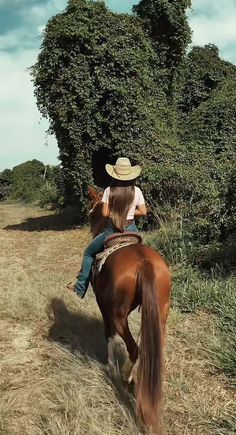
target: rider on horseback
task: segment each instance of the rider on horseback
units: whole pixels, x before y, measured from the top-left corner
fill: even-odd
[[[141,173],[140,165],[132,166],[128,158],[118,158],[115,165],[106,164],[105,168],[107,172],[112,178],[110,186],[105,189],[102,199],[102,215],[109,218],[108,224],[105,230],[92,240],[86,249],[84,253],[81,270],[74,285],[70,282],[66,287],[82,298],[85,296],[90,280],[91,270],[96,255],[104,250],[104,242],[106,238],[112,234],[119,232],[138,232],[135,222],[135,217],[145,216],[147,212],[143,195],[140,189],[134,185],[134,181]]]

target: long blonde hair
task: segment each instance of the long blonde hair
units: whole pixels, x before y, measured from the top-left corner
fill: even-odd
[[[134,198],[135,190],[134,185],[134,181],[123,181],[113,180],[110,186],[109,205],[110,215],[112,222],[115,227],[119,232],[123,232],[126,225],[128,211],[133,202]]]

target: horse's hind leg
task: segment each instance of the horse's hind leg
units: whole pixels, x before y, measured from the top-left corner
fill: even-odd
[[[122,368],[122,375],[125,380],[128,380],[132,369],[137,359],[138,355],[138,347],[130,331],[127,319],[127,317],[125,318],[119,318],[115,319],[115,328],[117,332],[125,342],[126,346],[129,356],[129,360],[126,360]]]
[[[107,340],[108,352],[107,368],[110,374],[111,375],[115,374],[116,370],[115,355],[114,349],[115,343],[114,344],[115,334],[115,328],[113,322],[105,316],[103,315],[104,324],[106,340]]]

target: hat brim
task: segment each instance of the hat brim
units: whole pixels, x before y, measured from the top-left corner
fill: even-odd
[[[139,165],[133,166],[131,168],[131,172],[130,170],[129,174],[120,174],[116,171],[115,166],[108,164],[106,164],[105,168],[108,174],[113,178],[119,180],[128,181],[136,179],[141,173],[142,169]]]

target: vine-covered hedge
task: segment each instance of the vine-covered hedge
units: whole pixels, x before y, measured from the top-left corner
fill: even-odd
[[[46,28],[41,52],[37,63],[34,67],[35,86],[38,105],[42,113],[49,118],[51,129],[56,135],[67,186],[67,199],[80,202],[82,210],[87,204],[87,186],[94,183],[94,178],[98,185],[103,185],[105,161],[113,161],[118,155],[127,155],[133,162],[163,159],[175,145],[171,124],[172,113],[166,102],[166,97],[161,80],[162,71],[156,69],[157,56],[150,40],[139,19],[126,15],[118,15],[108,11],[103,3],[88,1],[71,2],[64,13],[53,18]],[[101,165],[97,167],[97,159]]]
[[[187,19],[186,12],[190,4],[190,0],[142,0],[134,9],[134,15],[116,14],[107,9],[104,2],[87,0],[70,0],[65,11],[50,20],[45,30],[40,54],[37,62],[32,69],[38,106],[41,112],[50,122],[50,131],[57,136],[66,188],[66,201],[79,203],[82,217],[87,218],[87,187],[94,184],[103,188],[108,182],[104,168],[106,162],[114,163],[117,157],[123,155],[128,156],[134,164],[138,162],[144,169],[140,182],[153,211],[152,224],[158,209],[165,219],[176,213],[188,228],[189,233],[206,243],[213,239],[219,239],[229,231],[234,232],[231,181],[234,177],[230,163],[235,159],[235,108],[235,91],[236,67],[220,59],[218,49],[213,45],[194,47],[186,54],[191,34]]]

